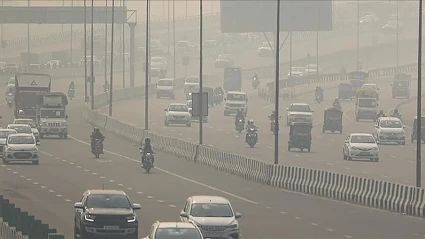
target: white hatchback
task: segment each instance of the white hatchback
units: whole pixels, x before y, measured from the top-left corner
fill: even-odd
[[[291,125],[291,123],[295,122],[312,123],[313,119],[312,111],[313,113],[314,111],[310,108],[309,104],[303,103],[292,103],[289,108],[285,110],[288,111],[287,118],[287,126]]]
[[[191,114],[187,105],[187,104],[176,103],[172,103],[164,110],[165,112],[165,126],[167,126],[171,124],[184,124],[188,127],[191,127],[191,118],[192,120]]]
[[[375,139],[372,134],[358,133],[349,134],[344,143],[343,150],[343,160],[362,159],[368,159],[371,161],[379,162],[379,151],[380,151]]]

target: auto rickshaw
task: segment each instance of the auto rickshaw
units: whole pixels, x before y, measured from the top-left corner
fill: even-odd
[[[293,148],[297,148],[301,150],[302,153],[305,149],[307,149],[309,153],[311,149],[311,139],[312,141],[311,133],[312,127],[311,123],[302,123],[296,122],[298,123],[292,123],[290,126],[289,136],[288,147],[288,151],[289,151]]]
[[[341,83],[340,85],[339,83],[338,99],[344,99],[344,100],[348,99],[352,100],[353,96],[353,90],[351,84],[347,83]]]
[[[343,113],[340,109],[335,107],[327,108],[324,112],[324,122],[322,130],[323,134],[326,131],[330,131],[333,133],[337,131],[341,134],[342,134],[342,127],[343,129],[342,122],[342,117]]]
[[[412,129],[411,140],[412,144],[416,139],[417,135],[417,116],[415,116],[413,122]],[[425,116],[422,116],[421,119],[421,139],[425,144]]]
[[[399,73],[401,74],[397,74],[394,76],[394,80],[392,86],[392,98],[401,97],[403,97],[409,99],[410,97],[410,89],[411,77],[410,75]]]
[[[210,107],[214,107],[214,88],[212,87],[204,87],[202,88],[203,92],[208,92],[208,104]]]

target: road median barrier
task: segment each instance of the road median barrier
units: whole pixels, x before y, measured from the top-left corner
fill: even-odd
[[[64,239],[64,236],[60,234],[57,234],[57,230],[44,223],[28,213],[17,207],[7,199],[4,196],[0,195],[0,215],[1,219],[0,224],[0,238],[5,239],[30,239],[34,238],[39,239]]]

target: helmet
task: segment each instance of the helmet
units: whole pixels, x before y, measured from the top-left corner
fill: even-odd
[[[340,100],[337,98],[335,98],[334,102],[338,102]]]
[[[239,107],[238,112],[242,113],[243,111],[244,110],[240,108]]]
[[[274,110],[273,109],[272,114],[275,114],[276,111]]]
[[[100,132],[99,128],[95,127],[94,130],[95,133],[99,133]]]
[[[71,81],[71,84],[74,84],[74,81]]]
[[[151,141],[150,138],[146,138],[145,140],[145,144],[150,144]]]
[[[254,122],[251,118],[248,122],[248,124],[254,124]]]
[[[396,109],[398,108],[394,109],[394,113],[398,114],[396,113],[398,113],[398,109]]]
[[[383,114],[384,113],[383,110],[379,110],[381,111],[378,113]]]

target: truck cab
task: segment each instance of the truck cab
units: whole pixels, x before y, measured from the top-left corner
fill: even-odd
[[[36,110],[37,118],[37,123],[39,126],[39,130],[40,138],[42,139],[47,136],[55,135],[62,139],[66,139],[68,136],[67,121],[68,117],[66,114],[66,105],[69,103],[65,94],[61,92],[52,93],[47,93],[40,95]]]
[[[230,91],[226,93],[226,98],[224,99],[225,103],[224,116],[227,116],[233,113],[237,113],[238,109],[242,109],[245,116],[246,117],[248,110],[248,100],[247,95],[245,92],[235,91]]]
[[[408,99],[410,98],[410,85],[411,77],[410,75],[402,74],[397,74],[396,76],[395,74],[394,80],[392,84],[392,98],[402,97]]]
[[[378,103],[376,98],[357,98],[356,104],[356,108],[355,112],[356,116],[356,121],[358,121],[361,119],[366,119],[373,120],[373,122],[375,122],[378,109]]]

